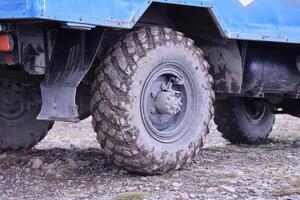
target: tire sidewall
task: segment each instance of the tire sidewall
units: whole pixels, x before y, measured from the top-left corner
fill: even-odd
[[[244,105],[243,104],[243,99],[234,99],[233,102],[235,116],[236,114],[237,121],[243,132],[245,137],[252,142],[255,142],[259,140],[263,140],[267,138],[272,128],[274,123],[275,115],[272,113],[270,105],[269,106],[266,102],[265,106],[265,110],[262,117],[254,123],[250,120]]]
[[[4,123],[0,123],[1,130],[0,131],[0,142],[1,140],[0,150],[13,150],[26,149],[30,148],[36,144],[42,139],[44,138],[47,133],[50,126],[51,122],[47,121],[36,120],[36,117],[39,111],[40,110],[36,108],[28,111],[22,117],[22,118],[15,121],[9,126],[9,122]]]

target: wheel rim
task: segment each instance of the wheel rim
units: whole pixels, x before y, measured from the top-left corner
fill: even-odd
[[[244,100],[244,104],[246,114],[249,120],[250,120],[254,123],[256,123],[260,121],[264,116],[266,111],[266,103],[262,101],[254,100]]]
[[[194,109],[195,88],[193,84],[192,79],[183,67],[173,63],[168,63],[159,66],[151,72],[147,79],[143,88],[141,103],[142,116],[144,124],[150,135],[157,140],[161,142],[168,143],[174,142],[184,136],[191,122]]]
[[[22,92],[22,88],[17,86],[18,85],[4,84],[0,83],[0,97],[1,95],[0,104],[0,119],[7,121],[12,121],[19,118],[26,113],[27,110],[23,100],[22,99],[23,97]]]

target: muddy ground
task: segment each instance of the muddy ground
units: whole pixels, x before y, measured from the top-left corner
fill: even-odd
[[[31,199],[35,200],[46,199],[53,200],[76,199],[80,200],[89,199],[133,199],[130,197],[150,199],[255,199],[265,199],[300,200],[300,145],[292,141],[300,138],[300,119],[283,115],[278,117],[272,134],[270,143],[259,147],[241,146],[232,146],[222,139],[212,124],[212,132],[207,139],[205,148],[194,158],[192,164],[179,171],[173,171],[161,176],[151,176],[145,177],[128,173],[113,166],[100,149],[90,125],[90,118],[78,124],[64,123],[56,123],[55,127],[41,143],[32,151],[20,153],[0,154],[0,200],[6,200]]]

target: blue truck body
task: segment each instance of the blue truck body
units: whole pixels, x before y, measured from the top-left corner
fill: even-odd
[[[205,7],[209,9],[211,14],[214,18],[224,36],[231,39],[252,40],[292,43],[300,43],[300,0],[187,0],[183,1],[173,0],[80,0],[0,0],[0,19],[42,19],[62,21],[68,23],[75,23],[80,26],[102,26],[131,29],[139,19],[153,3],[176,4],[184,6]]]

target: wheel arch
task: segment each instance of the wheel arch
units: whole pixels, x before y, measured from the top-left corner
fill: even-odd
[[[214,88],[217,93],[228,94],[238,94],[241,92],[243,77],[243,53],[246,42],[241,42],[227,38],[225,33],[215,16],[209,7],[200,7],[184,5],[169,4],[153,2],[141,17],[135,25],[134,28],[138,28],[154,24],[171,28],[174,30],[182,32],[188,37],[194,40],[196,45],[203,51],[207,60],[211,66],[211,70],[210,72],[214,78],[215,82]]]

